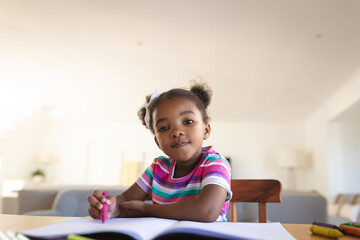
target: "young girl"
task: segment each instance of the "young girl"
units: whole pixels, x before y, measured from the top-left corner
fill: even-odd
[[[147,96],[147,103],[140,109],[138,114],[144,125],[153,133],[156,144],[168,157],[157,157],[152,163],[131,187],[119,195],[105,198],[99,190],[94,191],[88,198],[90,216],[95,219],[100,219],[100,212],[105,201],[108,203],[108,218],[121,217],[145,217],[149,216],[181,220],[188,220],[205,222],[218,221],[226,221],[226,214],[232,193],[230,187],[231,168],[227,160],[215,151],[211,146],[202,148],[202,144],[210,135],[211,130],[206,110],[211,100],[211,90],[204,84],[195,84],[190,90],[180,89],[173,89],[161,94],[158,90],[151,96]],[[148,204],[143,201],[150,198],[153,204]]]

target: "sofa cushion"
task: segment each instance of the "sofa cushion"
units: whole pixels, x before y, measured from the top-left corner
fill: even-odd
[[[339,216],[339,213],[342,205],[334,203],[329,203],[328,206],[328,216],[337,217]]]
[[[345,205],[344,203],[340,211],[339,215],[340,217],[348,220],[352,222],[358,222],[359,220],[360,208],[360,204],[350,204],[346,203]]]
[[[54,200],[52,206],[45,210],[41,210],[31,211],[23,213],[25,215],[55,216],[78,217],[88,216],[88,206],[87,197],[93,193],[94,189],[100,189],[103,191],[108,191],[109,195],[117,195],[126,190],[126,188],[122,187],[116,187],[108,188],[110,187],[104,188],[105,187],[99,188],[94,188],[84,187],[83,189],[79,188],[69,188],[58,191]]]
[[[43,210],[50,209],[59,190],[55,187],[49,188],[39,188],[33,187],[35,188],[25,188],[19,191],[18,202],[18,212],[19,214],[23,214],[30,211],[37,210]]]

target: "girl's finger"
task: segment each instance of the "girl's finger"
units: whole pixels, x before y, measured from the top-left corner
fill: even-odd
[[[103,195],[103,192],[99,190],[95,190],[92,195],[96,198],[101,202],[102,202],[102,203],[106,201],[106,199]]]
[[[96,208],[100,210],[102,209],[103,205],[98,199],[93,196],[95,195],[89,195],[87,200],[88,200],[89,205]]]
[[[89,205],[88,211],[90,216],[94,219],[100,219],[100,211],[97,209]]]
[[[111,195],[109,195],[106,202],[110,205],[113,204],[117,203],[116,202],[116,197]]]

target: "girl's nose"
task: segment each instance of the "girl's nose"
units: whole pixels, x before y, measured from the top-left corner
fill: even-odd
[[[172,135],[173,139],[174,138],[184,135],[184,133],[180,127],[177,127],[173,130]]]

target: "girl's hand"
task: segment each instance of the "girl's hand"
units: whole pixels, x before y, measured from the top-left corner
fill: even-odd
[[[122,211],[121,212],[120,217],[144,217],[148,216],[147,212],[147,208],[149,204],[147,204],[143,201],[135,200],[131,201],[129,201],[121,203],[120,207]]]
[[[116,201],[116,197],[111,195],[109,195],[107,199],[103,196],[101,191],[97,190],[96,190],[91,194],[93,195],[89,195],[87,199],[89,204],[88,211],[90,216],[94,219],[101,219],[101,209],[103,208],[103,204],[105,201],[108,205],[108,218],[116,217],[116,213],[120,211],[117,208]]]

